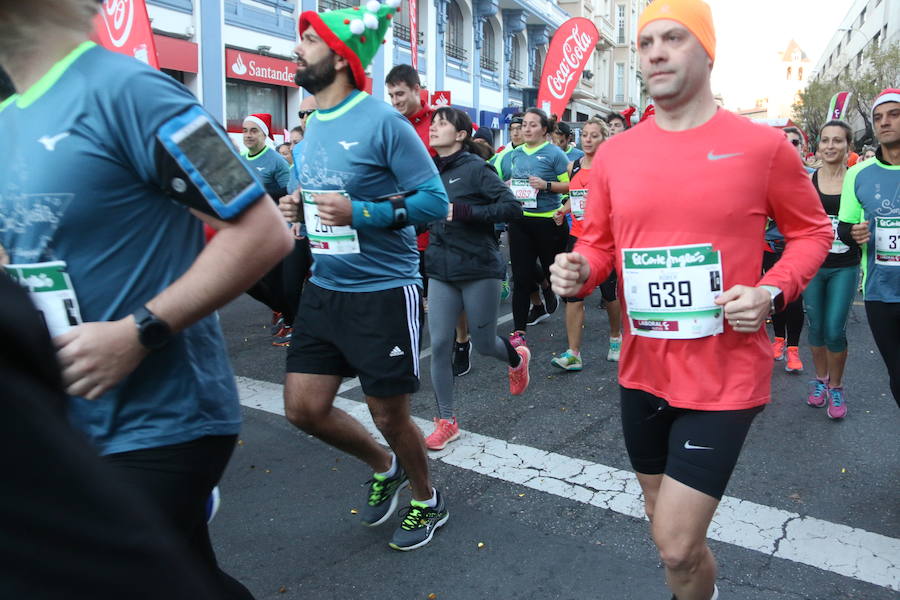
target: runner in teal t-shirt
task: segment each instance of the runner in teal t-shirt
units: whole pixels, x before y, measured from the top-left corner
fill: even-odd
[[[523,205],[523,218],[509,224],[508,239],[513,278],[513,292],[512,297],[514,329],[511,339],[514,345],[525,345],[524,335],[528,325],[538,323],[555,310],[559,302],[549,287],[549,268],[557,253],[564,251],[568,238],[568,224],[556,225],[553,218],[561,206],[561,195],[568,192],[568,160],[560,148],[547,141],[547,134],[554,127],[543,111],[530,107],[523,116],[523,129],[524,143],[501,158],[501,169],[515,196]],[[530,294],[540,286],[543,292],[545,305],[530,309]],[[535,264],[539,259],[544,281],[537,280]]]
[[[266,191],[276,202],[282,197],[287,194],[290,181],[291,168],[286,159],[266,143],[271,137],[269,126],[261,117],[267,117],[270,122],[272,117],[265,115],[252,115],[243,122],[243,138],[246,149],[241,155],[253,174],[260,179]]]
[[[359,520],[368,527],[383,524],[394,516],[400,490],[408,484],[413,498],[389,544],[396,550],[410,550],[426,545],[450,517],[443,497],[432,485],[421,434],[409,415],[410,394],[419,388],[419,356],[423,309],[414,225],[448,217],[447,193],[427,150],[408,120],[393,108],[362,91],[366,84],[365,69],[378,51],[401,0],[388,0],[385,6],[374,0],[361,6],[324,12],[305,11],[300,16],[296,83],[315,95],[318,109],[308,120],[299,172],[300,199],[284,198],[280,208],[290,220],[304,219],[314,258],[312,280],[303,288],[295,331],[287,359],[284,396],[286,416],[294,425],[366,463],[373,472]],[[333,404],[344,376],[357,376],[374,421],[396,456],[378,444],[360,423]]]
[[[873,123],[880,145],[874,159],[855,165],[845,175],[838,216],[838,235],[843,243],[861,246],[866,312],[873,336],[887,367],[892,395],[900,408],[900,90],[889,89],[881,93],[873,106]]]
[[[574,146],[574,136],[571,128],[566,122],[559,122],[551,135],[553,143],[559,147],[564,153],[570,163],[584,156],[584,152]]]
[[[69,417],[113,468],[115,478],[154,505],[202,565],[223,582],[223,598],[251,598],[247,590],[218,570],[206,529],[205,503],[227,464],[241,426],[240,404],[215,310],[237,296],[289,250],[290,237],[275,206],[239,158],[223,130],[179,82],[133,58],[108,51],[87,40],[93,19],[71,1],[56,3],[65,21],[21,2],[4,5],[4,31],[28,43],[4,44],[5,67],[23,92],[0,107],[0,123],[10,150],[0,164],[0,241],[9,255],[8,272],[27,287],[54,337],[67,388]],[[204,247],[201,226],[203,220],[221,231],[214,241]]]

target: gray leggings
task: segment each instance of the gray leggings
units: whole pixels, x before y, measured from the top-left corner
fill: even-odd
[[[455,330],[460,314],[465,312],[468,318],[470,337],[476,351],[480,354],[493,357],[510,365],[510,355],[507,348],[508,342],[497,335],[497,315],[499,307],[500,279],[488,279],[448,282],[432,279],[429,284],[428,311],[428,324],[432,348],[431,367],[431,376],[440,418],[451,419],[454,415],[452,357],[452,349],[455,338]]]

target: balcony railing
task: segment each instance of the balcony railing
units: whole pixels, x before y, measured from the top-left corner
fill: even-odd
[[[319,12],[342,9],[352,8],[358,5],[356,2],[345,0],[318,0],[318,7]]]
[[[395,38],[410,43],[411,33],[411,29],[407,26],[394,21],[393,26],[393,31]],[[424,33],[421,29],[417,31],[417,45],[420,47],[424,47]]]
[[[294,41],[296,37],[296,19],[293,15],[296,3],[288,0],[256,0],[252,2],[245,0],[223,0],[223,15],[225,24]]]
[[[519,69],[515,68],[510,68],[510,79],[513,81],[520,82],[524,80],[524,76],[523,72]]]
[[[498,62],[495,60],[485,56],[480,56],[480,63],[481,69],[494,73],[498,72]]]
[[[148,0],[148,3],[172,9],[180,12],[191,13],[193,12],[192,0]]]
[[[444,46],[448,57],[455,60],[459,62],[466,62],[468,59],[467,52],[466,48],[452,44],[448,43]]]

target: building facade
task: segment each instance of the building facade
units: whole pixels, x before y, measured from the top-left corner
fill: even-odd
[[[577,0],[559,4],[554,0],[419,0],[414,3],[417,34],[413,45],[410,3],[405,1],[369,71],[375,96],[388,101],[382,81],[394,64],[411,64],[414,44],[422,84],[430,91],[450,91],[452,104],[468,112],[477,124],[504,132],[508,116],[524,107],[535,104],[542,66],[554,31],[571,16],[584,16],[596,23],[601,37],[562,120],[583,121],[595,114],[605,115],[632,106],[642,107],[641,84],[635,46],[637,15],[649,0]],[[147,0],[161,67],[195,93],[208,110],[234,134],[239,133],[244,115],[259,112],[271,112],[276,137],[298,123],[297,108],[304,92],[293,83],[292,53],[296,43],[296,25],[301,11],[343,8],[360,4],[354,0]]]
[[[844,18],[832,37],[815,66],[812,74],[813,78],[832,79],[862,67],[866,50],[873,44],[877,46],[900,42],[900,0],[854,0]]]
[[[870,47],[900,43],[900,0],[855,0],[829,42],[813,70],[812,77],[821,80],[832,80],[864,68],[865,55]],[[853,128],[856,140],[866,137],[865,122],[855,113],[850,123]]]
[[[812,61],[793,38],[788,43],[785,49],[774,54],[766,65],[766,78],[760,81],[760,91],[766,95],[756,99],[753,107],[737,109],[737,113],[752,119],[789,119],[792,115],[793,106],[799,94],[807,86],[812,70]]]
[[[297,3],[280,0],[256,0],[250,3],[239,0],[209,1],[189,0],[146,0],[161,68],[186,85],[198,98],[212,115],[223,123],[235,139],[240,131],[244,116],[253,113],[270,113],[273,117],[273,133],[279,142],[288,130],[299,122],[297,112],[302,92],[293,82],[295,68],[291,58],[296,42],[296,27],[299,14]]]
[[[611,18],[615,34],[615,38],[610,61],[610,68],[607,75],[610,92],[609,98],[612,111],[619,112],[633,106],[641,113],[646,105],[653,101],[645,97],[645,88],[640,69],[640,64],[637,52],[637,24],[639,16],[651,0],[610,0]]]

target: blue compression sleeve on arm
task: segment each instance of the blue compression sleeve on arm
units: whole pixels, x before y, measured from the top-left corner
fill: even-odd
[[[438,174],[416,187],[415,193],[405,199],[409,225],[414,225],[427,223],[447,217],[449,201],[443,184]],[[390,227],[393,223],[393,205],[389,202],[378,202],[352,201],[353,212],[352,223],[353,228],[372,227]]]

